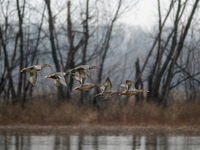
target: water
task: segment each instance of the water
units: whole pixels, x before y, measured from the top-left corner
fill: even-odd
[[[200,136],[189,136],[184,135],[182,136],[162,134],[142,135],[144,134],[119,134],[119,135],[100,133],[102,134],[96,133],[89,134],[85,133],[62,134],[54,132],[55,133],[39,132],[41,131],[35,132],[30,132],[26,133],[24,132],[9,131],[0,132],[0,150],[200,150]]]

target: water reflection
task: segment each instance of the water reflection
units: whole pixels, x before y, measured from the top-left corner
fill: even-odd
[[[191,136],[178,136],[156,135],[117,135],[119,136],[113,135],[85,135],[81,134],[71,135],[45,135],[23,134],[9,133],[5,132],[0,134],[0,150],[199,150],[200,146],[200,137],[198,136],[195,137]]]

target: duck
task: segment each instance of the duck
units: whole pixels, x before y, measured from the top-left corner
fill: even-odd
[[[140,93],[146,93],[150,91],[142,89],[139,90],[135,88],[135,83],[133,81],[127,80],[126,79],[126,84],[122,84],[118,86],[126,88],[125,89],[125,91],[122,91],[118,94],[121,95],[125,95],[129,96],[136,95]]]
[[[100,89],[103,91],[100,93],[95,95],[95,97],[98,96],[105,97],[109,97],[115,94],[116,93],[118,92],[116,91],[111,90],[112,86],[112,84],[110,78],[109,77],[106,79],[105,86],[104,85],[100,85]]]
[[[47,76],[45,76],[45,78],[49,78],[53,79],[54,83],[54,85],[57,87],[61,85],[59,84],[65,85],[63,86],[67,86],[64,76],[67,74],[64,72],[55,72],[57,73],[53,73]]]
[[[71,74],[73,72],[78,72],[78,76],[82,78],[83,76],[84,78],[85,74],[89,75],[89,71],[92,69],[98,69],[101,67],[96,66],[82,65],[80,66],[79,66],[70,70],[70,71],[65,74]]]
[[[80,86],[74,88],[73,90],[84,91],[90,90],[91,89],[97,86],[100,86],[100,84],[96,83],[98,84],[93,84],[89,82],[89,75],[86,73],[82,73],[82,74],[81,78],[80,76],[75,76],[73,73],[72,76],[73,78],[80,83]]]
[[[29,72],[30,73],[30,77],[29,80],[32,86],[35,86],[37,79],[37,71],[41,71],[43,68],[48,67],[52,67],[52,66],[48,64],[45,64],[41,66],[39,65],[35,65],[27,67],[22,69],[21,72],[25,73],[23,72]]]

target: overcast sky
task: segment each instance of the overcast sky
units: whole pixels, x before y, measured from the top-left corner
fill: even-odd
[[[139,1],[136,7],[134,7],[131,11],[127,13],[123,19],[122,17],[123,22],[125,22],[129,25],[141,26],[142,28],[146,28],[148,31],[154,25],[158,22],[157,17],[158,13],[157,6],[157,0],[139,0]],[[161,2],[160,3],[162,12],[166,10],[169,6],[169,2],[171,1],[165,0],[166,1],[161,0]]]

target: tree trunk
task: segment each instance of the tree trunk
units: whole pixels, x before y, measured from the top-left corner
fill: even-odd
[[[172,38],[172,43],[170,51],[163,65],[161,67],[162,55],[164,54],[164,50],[166,49],[162,49],[163,52],[159,52],[161,51],[161,34],[163,26],[161,26],[161,22],[160,5],[160,1],[158,0],[158,12],[160,17],[159,18],[159,31],[158,36],[156,40],[158,41],[158,48],[156,60],[153,67],[152,71],[150,74],[148,81],[148,88],[152,90],[151,91],[148,95],[148,99],[151,99],[155,101],[159,102],[159,97],[158,92],[159,94],[159,88],[161,84],[161,79],[162,79],[165,72],[167,68],[175,49],[177,41],[176,42],[177,36],[178,26],[180,10],[181,9],[180,0],[179,2],[176,14],[176,17],[174,23],[174,28],[172,32],[173,34],[174,32],[173,40]],[[170,33],[168,39],[173,35],[171,34]],[[166,41],[166,47],[169,41],[169,40]],[[170,12],[171,10],[171,6],[169,10]]]
[[[51,6],[51,0],[45,0],[47,6],[49,19],[48,22],[49,20],[49,29],[50,37],[51,47],[53,59],[55,64],[56,70],[58,73],[60,70],[60,68],[58,59],[56,51],[55,43],[54,38],[54,34],[53,30],[54,32],[54,27],[52,13],[51,8],[50,4]]]
[[[138,57],[136,63],[135,61],[136,72],[136,76],[135,74],[136,79],[138,79],[135,84],[136,89],[139,89],[139,86],[142,90],[143,88],[143,83],[141,77],[141,75],[139,78],[140,72],[140,67],[139,58]],[[144,97],[143,93],[140,93],[135,96],[136,100],[136,103],[141,99],[145,98]]]
[[[51,1],[49,0],[45,0],[47,6],[49,19],[48,22],[49,20],[49,28],[50,36],[51,50],[54,62],[56,69],[57,73],[58,72],[62,71],[60,69],[60,67],[58,59],[55,45],[54,36],[54,22],[51,9]],[[63,89],[62,85],[61,87],[60,85],[58,88],[58,98],[59,100],[63,100],[65,96]]]
[[[168,72],[167,78],[165,84],[163,86],[162,90],[162,94],[161,101],[165,102],[164,103],[164,106],[167,106],[167,97],[169,93],[170,84],[173,78],[173,74],[175,65],[178,59],[183,48],[183,45],[187,34],[192,20],[194,14],[198,4],[199,0],[196,0],[191,13],[189,17],[184,31],[183,34],[181,34],[179,42],[177,47],[175,53],[174,57],[170,64],[170,66]]]
[[[24,1],[23,10],[21,14],[21,12],[19,4],[19,0],[17,0],[17,8],[18,16],[19,24],[19,28],[20,44],[20,66],[19,77],[18,82],[18,86],[17,90],[18,88],[17,94],[18,98],[21,98],[22,90],[22,86],[23,80],[22,82],[23,74],[21,72],[22,68],[23,70],[24,64],[23,66],[24,61],[22,60],[24,60],[24,56],[23,43],[23,30],[22,26],[23,22],[24,12],[25,4],[25,0]]]
[[[65,68],[65,70],[68,68],[72,69],[72,67],[73,69],[75,65],[74,60],[74,44],[73,46],[74,35],[72,34],[72,30],[71,15],[71,5],[70,1],[68,1],[67,6],[68,6],[67,13],[67,27],[68,37],[69,47],[70,45],[69,49],[68,56]],[[73,79],[74,78],[70,77],[69,84],[69,90],[67,92],[67,98],[70,99],[71,97],[71,96],[70,92],[72,91],[73,83]]]
[[[98,76],[98,83],[101,83],[102,79],[102,75],[104,67],[104,63],[107,56],[107,53],[109,48],[111,36],[114,24],[118,17],[119,11],[121,7],[121,4],[122,0],[120,0],[118,4],[118,6],[113,19],[112,20],[110,25],[107,30],[107,33],[106,33],[104,41],[101,49],[103,52],[103,54],[101,58],[101,62]],[[97,100],[95,97],[93,100],[93,105],[95,106],[97,104]]]

